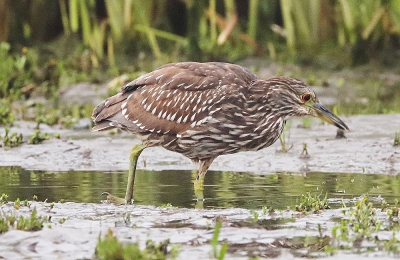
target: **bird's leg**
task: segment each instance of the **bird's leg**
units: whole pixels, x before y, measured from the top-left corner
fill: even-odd
[[[195,180],[194,189],[195,196],[196,198],[195,209],[204,209],[204,186],[202,182],[201,186],[201,190],[200,188],[196,188],[196,181],[198,180]],[[204,178],[203,179],[204,181]]]
[[[133,192],[135,176],[136,171],[137,161],[141,153],[146,147],[144,144],[140,144],[133,146],[130,153],[130,165],[129,169],[127,187],[126,192],[125,199],[117,197],[107,192],[103,192],[102,195],[107,195],[106,199],[111,202],[115,204],[128,204],[132,203],[133,199]]]
[[[128,176],[127,186],[125,198],[125,203],[132,203],[133,195],[134,182],[135,178],[137,162],[139,157],[141,153],[146,147],[144,144],[139,144],[134,146],[133,146],[130,153],[130,164]]]
[[[201,160],[200,161],[199,171],[195,181],[194,182],[194,187],[195,193],[199,191],[203,191],[204,189],[204,179],[207,172],[211,164],[215,158],[210,158]]]

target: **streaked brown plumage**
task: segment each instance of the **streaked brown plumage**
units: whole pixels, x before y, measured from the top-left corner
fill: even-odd
[[[233,64],[213,62],[207,63],[183,62],[164,65],[154,71],[140,77],[124,86],[119,93],[107,99],[97,106],[93,113],[94,131],[101,131],[115,127],[135,133],[142,139],[145,147],[158,146],[180,153],[196,162],[200,162],[199,176],[203,178],[212,162],[218,155],[235,153],[242,151],[258,150],[269,146],[277,140],[282,132],[286,119],[292,116],[300,116],[309,115],[321,117],[340,128],[348,129],[346,125],[320,104],[313,91],[304,83],[295,79],[284,77],[277,77],[265,80],[258,79],[255,74],[243,67]]]

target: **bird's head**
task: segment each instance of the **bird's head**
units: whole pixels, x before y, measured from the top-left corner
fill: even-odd
[[[343,130],[349,130],[346,124],[338,117],[320,103],[313,90],[303,82],[295,79],[284,77],[277,77],[266,80],[271,83],[269,85],[269,90],[270,96],[274,101],[273,109],[279,110],[281,114],[284,113],[288,116],[304,116],[308,115],[317,117]]]

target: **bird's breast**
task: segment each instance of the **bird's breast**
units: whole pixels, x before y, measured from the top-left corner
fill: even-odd
[[[201,128],[195,128],[187,131],[176,137],[172,142],[164,143],[162,146],[168,150],[177,151],[192,159],[202,159],[226,154],[230,154],[245,151],[255,151],[272,145],[279,137],[282,132],[284,125],[284,120],[281,118],[266,118],[260,122],[249,117],[247,121],[242,118],[231,121],[229,116],[212,118],[208,124]]]

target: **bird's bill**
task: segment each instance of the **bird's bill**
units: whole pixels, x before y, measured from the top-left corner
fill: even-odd
[[[349,129],[345,123],[338,117],[325,107],[323,105],[316,103],[315,102],[312,106],[312,107],[316,112],[318,115],[318,117],[324,121],[328,122],[330,124],[334,125],[339,128],[343,130],[349,130]]]

